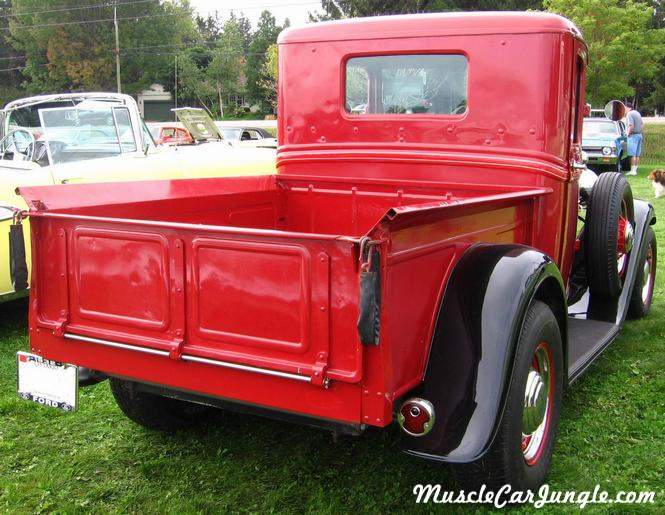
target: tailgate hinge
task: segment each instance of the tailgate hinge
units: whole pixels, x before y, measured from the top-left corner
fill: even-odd
[[[177,361],[181,360],[182,354],[183,354],[184,340],[183,338],[175,338],[173,341],[173,345],[171,350],[169,353],[169,358],[173,360]]]
[[[61,313],[61,317],[55,323],[53,331],[53,334],[58,337],[63,337],[65,332],[66,325],[68,321],[67,313],[63,310]]]
[[[325,378],[325,372],[328,366],[328,352],[319,352],[317,355],[317,359],[315,363],[312,368],[312,375],[310,381],[311,384],[317,386],[324,386],[324,388],[328,388],[330,383],[330,379]]]

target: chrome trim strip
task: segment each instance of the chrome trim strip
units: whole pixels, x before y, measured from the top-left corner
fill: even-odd
[[[62,336],[66,338],[90,343],[94,343],[120,349],[136,351],[148,354],[157,355],[165,357],[169,357],[169,352],[156,349],[135,346],[106,340],[83,336],[70,333],[66,333]]]
[[[229,362],[215,360],[182,354],[182,361],[187,361],[217,366],[239,370],[254,372],[260,374],[274,376],[291,379],[307,382],[311,382],[311,377],[307,376],[261,368]]]
[[[181,360],[192,362],[251,372],[284,378],[307,382],[311,382],[311,377],[297,374],[267,369],[246,365],[183,354]],[[89,337],[69,333],[65,333],[63,336],[68,339],[76,340],[90,343],[94,343],[120,349],[128,350],[165,357],[169,357],[169,352],[161,350],[142,347]]]

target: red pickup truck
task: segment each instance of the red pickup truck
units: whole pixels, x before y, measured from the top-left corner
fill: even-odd
[[[622,175],[608,172],[581,190],[578,179],[584,168],[580,149],[587,48],[577,27],[561,17],[540,12],[382,17],[316,24],[283,32],[280,39],[278,174],[270,176],[20,188],[30,207],[33,270],[29,322],[31,353],[19,353],[19,393],[25,398],[71,410],[76,408],[76,376],[83,385],[107,377],[122,412],[141,425],[162,429],[182,428],[202,418],[211,406],[287,419],[352,434],[398,422],[407,454],[454,464],[462,484],[535,488],[544,481],[551,457],[564,389],[577,379],[619,333],[626,316],[642,316],[649,312],[656,268],[655,217],[650,204],[634,199]],[[608,115],[621,117],[621,103],[613,103]]]

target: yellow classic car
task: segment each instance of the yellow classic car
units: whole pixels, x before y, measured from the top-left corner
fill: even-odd
[[[0,302],[26,294],[27,280],[16,266],[23,256],[16,244],[20,235],[14,230],[13,261],[10,257],[10,233],[16,213],[27,208],[22,198],[14,193],[18,186],[89,182],[97,182],[272,174],[275,169],[275,151],[271,149],[249,149],[235,148],[225,141],[212,122],[205,122],[206,130],[202,130],[195,146],[158,147],[140,116],[136,101],[128,95],[111,93],[73,93],[31,97],[10,102],[0,113]],[[29,232],[26,219],[23,223],[25,234],[25,253],[28,269],[30,264]]]

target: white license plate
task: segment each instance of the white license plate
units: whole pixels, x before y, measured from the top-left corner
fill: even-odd
[[[35,402],[42,405],[52,407],[70,412],[77,409],[78,393],[78,366],[48,360],[40,356],[24,352],[17,352],[18,393],[21,398]]]

